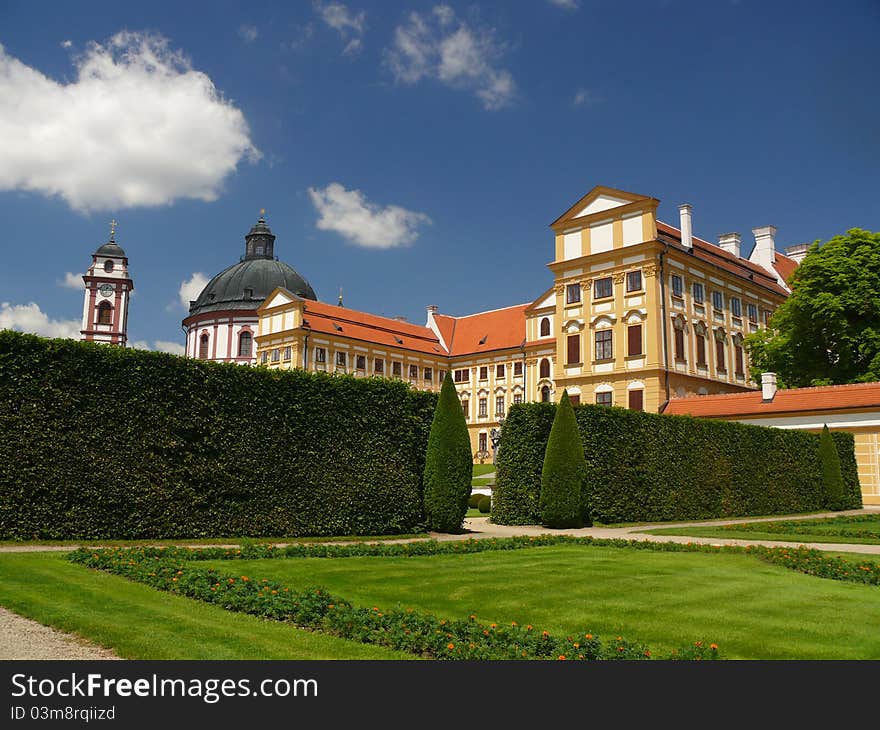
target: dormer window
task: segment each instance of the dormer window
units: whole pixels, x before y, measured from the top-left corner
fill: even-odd
[[[245,288],[244,291],[244,297],[247,299],[253,299],[254,295],[254,290],[251,288]]]

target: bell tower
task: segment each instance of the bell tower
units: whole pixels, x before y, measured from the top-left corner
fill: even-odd
[[[92,263],[83,278],[85,285],[83,316],[81,333],[82,339],[125,346],[127,342],[127,321],[130,293],[133,289],[133,282],[128,273],[128,260],[124,251],[115,241],[116,221],[112,220],[109,241],[100,247],[92,254]]]

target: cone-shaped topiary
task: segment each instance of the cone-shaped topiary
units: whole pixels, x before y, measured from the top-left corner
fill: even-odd
[[[825,507],[838,512],[845,508],[845,488],[843,480],[839,455],[836,445],[826,424],[820,437],[819,452],[822,468],[823,483],[825,495]]]
[[[429,434],[424,473],[424,502],[427,529],[447,533],[461,532],[471,490],[472,472],[472,460],[469,436],[464,416],[451,375],[447,372],[440,393]]]
[[[583,447],[574,411],[565,390],[556,411],[546,448],[541,478],[541,489],[539,503],[542,523],[548,527],[557,528],[580,527],[591,524],[588,514],[584,515],[582,492],[586,475],[586,465]]]

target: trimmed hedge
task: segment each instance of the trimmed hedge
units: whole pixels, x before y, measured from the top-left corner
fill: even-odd
[[[825,494],[825,505],[828,509],[839,511],[846,508],[846,500],[845,496],[846,490],[842,474],[840,460],[836,444],[827,425],[824,425],[820,437],[819,453],[822,466],[823,486]]]
[[[186,538],[209,536],[284,536],[406,533],[422,527],[422,484],[425,450],[437,395],[411,389],[407,384],[390,380],[264,369],[194,360],[171,355],[67,340],[48,340],[7,330],[0,332],[0,539],[89,539]]]
[[[590,524],[589,501],[583,490],[586,474],[584,451],[572,405],[565,390],[564,392],[557,408],[547,443],[541,477],[541,487],[539,501],[542,524],[552,528],[579,528]]]
[[[576,406],[575,410],[588,468],[585,490],[590,494],[592,519],[599,522],[661,521],[804,512],[824,509],[825,500],[817,434],[681,416],[661,415],[593,405]],[[497,479],[493,507],[492,522],[515,525],[541,523],[539,504],[543,455],[556,411],[556,404],[535,403],[512,406],[503,428],[497,461]],[[846,490],[846,509],[862,506],[852,434],[837,432],[832,434],[837,446]]]

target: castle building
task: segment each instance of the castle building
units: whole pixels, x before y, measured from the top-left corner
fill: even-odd
[[[429,306],[425,327],[316,301],[295,288],[279,283],[249,315],[256,324],[256,362],[270,368],[301,368],[366,376],[398,377],[421,389],[438,390],[446,370],[451,370],[469,427],[475,459],[491,458],[491,436],[512,404],[524,401],[556,401],[566,388],[572,400],[658,412],[671,399],[694,395],[751,391],[742,341],[745,335],[766,325],[771,313],[790,293],[786,280],[796,268],[803,246],[787,256],[776,251],[774,227],[753,228],[755,244],[748,258],[742,255],[740,234],[724,234],[716,245],[693,235],[693,214],[690,205],[680,206],[679,228],[656,220],[657,199],[605,187],[595,187],[550,225],[554,233],[553,286],[532,302],[461,317],[441,314],[436,306]],[[207,351],[188,344],[190,356],[203,356]],[[207,324],[198,331],[211,335]]]
[[[129,299],[134,287],[128,271],[128,259],[124,251],[115,241],[115,221],[112,221],[109,240],[93,252],[91,264],[82,278],[85,286],[81,334],[81,339],[124,346],[127,344],[127,328]]]

